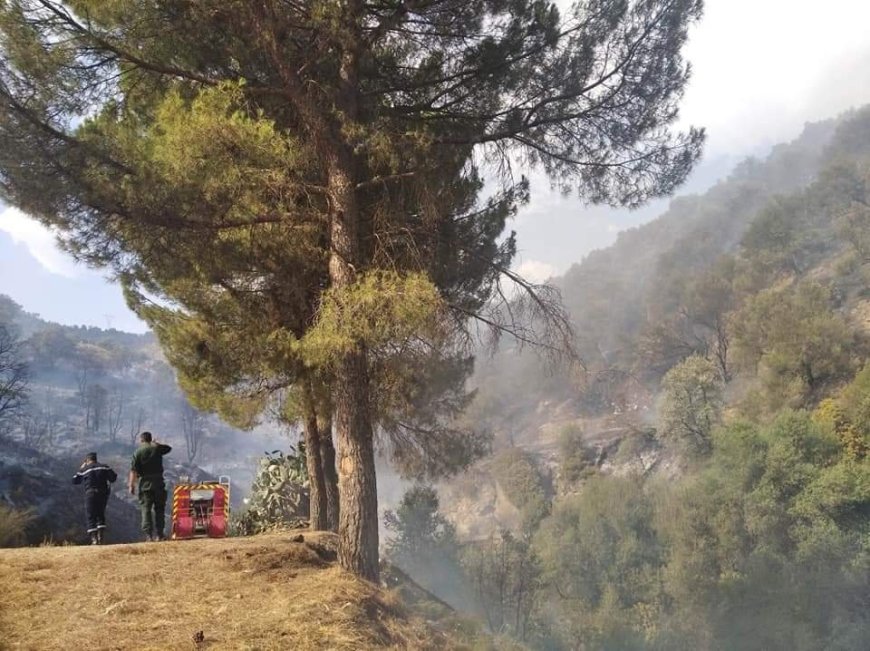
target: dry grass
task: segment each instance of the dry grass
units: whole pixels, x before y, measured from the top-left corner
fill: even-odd
[[[11,547],[26,544],[26,535],[28,527],[31,526],[35,518],[32,512],[28,510],[18,510],[0,502],[0,547]]]
[[[85,547],[52,547],[0,550],[0,646],[4,649],[67,649],[82,646],[95,649],[185,649],[191,651],[199,649],[451,649],[463,648],[404,610],[392,595],[343,572],[330,562],[328,550],[335,544],[330,534],[305,534],[305,542],[294,542],[294,535],[286,532],[243,538]],[[197,643],[192,636],[202,630],[205,641]]]

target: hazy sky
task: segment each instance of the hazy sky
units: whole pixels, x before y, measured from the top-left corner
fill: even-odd
[[[708,139],[704,161],[685,189],[698,192],[747,154],[763,154],[770,145],[796,137],[805,122],[834,116],[847,109],[870,103],[870,39],[866,36],[870,18],[870,2],[856,0],[707,0],[704,19],[693,31],[687,52],[695,71],[683,105],[683,123],[707,127]],[[101,273],[79,266],[55,246],[53,235],[12,207],[0,212],[0,292],[9,295],[26,309],[54,321],[140,331],[145,327],[125,307],[120,290],[106,281]],[[590,251],[610,244],[621,230],[650,219],[667,207],[664,201],[632,213],[602,209],[587,209],[574,197],[564,197],[550,190],[546,182],[534,181],[532,202],[512,224],[518,235],[520,254],[517,266],[536,281],[561,272]]]

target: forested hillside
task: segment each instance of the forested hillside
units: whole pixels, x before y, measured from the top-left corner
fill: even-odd
[[[619,366],[625,369],[653,365],[652,371],[659,370],[671,360],[640,360],[643,353],[639,340],[678,312],[698,274],[711,268],[722,254],[734,251],[738,247],[749,225],[772,198],[794,192],[811,183],[830,156],[826,152],[836,124],[832,121],[807,126],[801,137],[794,142],[776,147],[765,160],[749,159],[740,164],[729,176],[701,196],[688,196],[675,199],[666,213],[652,222],[621,233],[613,247],[591,253],[583,262],[575,265],[558,281],[564,299],[574,318],[584,360],[590,367]]]
[[[492,626],[540,649],[863,649],[870,634],[870,363],[870,108],[808,127],[797,141],[776,147],[765,160],[747,160],[703,196],[677,198],[662,218],[622,234],[614,246],[593,253],[557,280],[574,321],[581,361],[553,369],[529,351],[508,347],[477,368],[478,394],[466,417],[494,432],[494,455],[434,494],[415,488],[393,518],[392,557],[433,590],[480,613]]]
[[[579,416],[605,416],[628,409],[651,408],[662,377],[672,367],[695,352],[712,360],[728,383],[736,373],[744,381],[756,379],[755,364],[748,364],[746,318],[753,309],[763,309],[763,290],[769,289],[794,302],[813,301],[860,331],[866,323],[866,297],[864,291],[868,220],[864,207],[867,160],[870,155],[870,112],[866,109],[823,123],[808,125],[799,139],[776,147],[765,160],[748,159],[702,196],[678,197],[659,219],[620,234],[612,248],[593,252],[555,281],[572,316],[581,362],[567,369],[545,367],[531,351],[507,347],[491,360],[481,359],[476,381],[479,387],[478,416],[497,429],[516,429],[518,412],[535,413],[541,401],[571,401],[570,413]],[[808,378],[810,392],[817,392],[820,383],[843,381],[848,374]],[[819,285],[831,292],[825,301],[811,285]]]

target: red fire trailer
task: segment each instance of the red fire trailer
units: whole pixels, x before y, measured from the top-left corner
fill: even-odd
[[[183,478],[175,485],[173,492],[172,519],[172,539],[187,539],[197,537],[217,538],[226,536],[228,527],[230,494],[230,478],[222,475],[217,481],[191,483]]]

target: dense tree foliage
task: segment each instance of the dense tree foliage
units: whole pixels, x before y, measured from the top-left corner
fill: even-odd
[[[504,449],[493,458],[493,475],[509,501],[519,510],[521,528],[527,532],[534,529],[547,512],[549,493],[546,480],[534,457],[519,447]]]
[[[701,356],[693,355],[672,368],[665,376],[662,383],[663,394],[660,418],[662,438],[693,454],[705,454],[710,450],[712,433],[721,416],[723,383],[714,364]]]
[[[571,483],[589,477],[595,470],[595,460],[593,451],[588,448],[582,429],[574,425],[569,425],[562,428],[559,438],[560,479],[565,482]]]
[[[870,579],[870,548],[867,540],[870,499],[870,464],[865,453],[856,454],[853,442],[820,413],[785,411],[766,427],[737,421],[714,431],[709,459],[696,471],[676,481],[647,480],[641,475],[619,477],[597,474],[586,480],[580,491],[556,497],[550,514],[540,521],[531,540],[507,532],[462,545],[464,581],[491,630],[512,635],[538,649],[663,649],[863,649],[870,629],[866,600]],[[844,405],[858,392],[863,403],[868,397],[865,373],[836,398]],[[434,512],[438,501],[432,494],[426,503],[424,523],[443,522]],[[418,571],[413,553],[397,561],[413,573]],[[438,535],[427,535],[426,546],[440,539]],[[451,559],[459,544],[451,537]]]
[[[851,374],[856,348],[856,338],[843,317],[831,309],[830,290],[815,284],[803,284],[782,291],[767,289],[750,298],[733,318],[734,343],[737,354],[760,375],[770,405],[774,410],[784,404],[799,405],[818,394],[820,389],[829,383],[841,381]]]
[[[535,649],[836,649],[863,650],[869,635],[870,532],[870,379],[868,329],[870,268],[861,247],[866,170],[870,154],[870,110],[862,109],[832,123],[809,128],[795,144],[777,148],[766,162],[749,161],[703,197],[679,199],[662,218],[621,236],[613,248],[593,254],[561,279],[586,354],[585,367],[550,376],[520,356],[493,359],[479,376],[479,397],[468,413],[500,428],[490,475],[517,506],[526,503],[512,491],[521,484],[525,495],[543,497],[543,517],[517,526],[503,544],[497,532],[490,540],[465,542],[480,575],[465,570],[467,584],[489,586],[475,594],[496,613],[510,610],[524,626],[507,625],[496,615],[486,619],[495,630],[507,630]],[[528,468],[544,468],[558,466],[557,493],[541,492]],[[528,587],[521,610],[507,598]]]
[[[677,509],[662,525],[663,536],[673,550],[664,577],[679,606],[674,622],[690,639],[702,644],[705,637],[726,648],[858,649],[870,623],[861,604],[869,581],[866,541],[869,466],[851,459],[837,439],[814,426],[806,414],[785,412],[768,428],[737,424],[719,431],[716,438],[712,463],[697,479],[690,479]]]
[[[585,483],[581,496],[557,501],[551,516],[543,522],[535,537],[535,547],[543,569],[543,584],[547,592],[546,598],[557,608],[540,614],[558,631],[565,648],[571,648],[581,639],[598,648],[631,648],[644,637],[645,629],[655,625],[662,615],[663,600],[660,572],[667,552],[657,537],[653,522],[654,504],[638,479],[617,479],[597,477]]]

